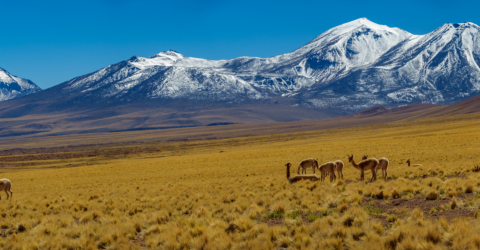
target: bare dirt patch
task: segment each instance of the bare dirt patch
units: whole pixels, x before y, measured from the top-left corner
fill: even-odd
[[[441,210],[442,205],[448,207],[452,200],[452,198],[445,197],[437,200],[427,200],[424,194],[422,196],[409,199],[400,198],[396,199],[382,200],[365,197],[362,200],[362,206],[367,207],[371,210],[383,213],[395,214],[400,217],[406,217],[410,213],[405,213],[405,211],[410,211],[416,208],[418,208],[424,212],[424,217],[431,219],[439,218],[443,216],[448,220],[460,217],[473,217],[474,209],[468,209],[460,208],[444,211]],[[456,196],[457,201],[467,199],[475,196],[475,193],[464,193]],[[370,214],[372,218],[382,219],[384,217],[373,214]],[[440,212],[430,213],[433,207]]]

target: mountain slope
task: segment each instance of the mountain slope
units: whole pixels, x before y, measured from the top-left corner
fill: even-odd
[[[38,86],[29,80],[17,77],[12,75],[4,69],[0,68],[0,101],[3,101],[23,96],[31,94],[37,92],[41,90]]]
[[[365,108],[369,106],[380,105],[396,106],[411,103],[422,103],[451,104],[478,94],[480,90],[480,27],[472,23],[453,24],[447,23],[431,33],[421,36],[413,36],[393,47],[372,64],[353,72],[349,75],[327,86],[320,86],[315,90],[315,95],[329,94],[333,96],[343,95],[353,105],[359,105]]]
[[[174,51],[166,51],[147,58],[134,56],[128,60],[111,65],[92,73],[72,79],[13,105],[19,107],[26,103],[35,108],[20,111],[8,108],[2,113],[2,107],[10,104],[0,105],[0,117],[11,117],[13,113],[17,115],[36,114],[95,108],[100,104],[104,107],[121,105],[155,99],[154,103],[163,104],[185,100],[194,103],[210,103],[243,105],[265,101],[288,106],[310,106],[304,104],[304,100],[298,100],[295,96],[315,85],[322,85],[341,78],[353,70],[370,64],[395,45],[411,37],[411,33],[398,29],[376,24],[366,19],[362,18],[328,30],[304,46],[290,53],[264,59],[251,57],[243,57],[230,60],[213,61],[197,58],[186,57]],[[329,107],[328,113],[332,116],[347,114],[350,110],[341,108]]]
[[[210,124],[285,121],[319,118],[328,118],[347,115],[379,105],[383,106],[364,112],[363,117],[381,114],[393,115],[407,110],[394,107],[416,103],[451,104],[478,94],[480,86],[480,48],[479,27],[472,23],[446,24],[426,35],[418,36],[399,29],[376,24],[366,19],[362,18],[330,29],[295,51],[268,58],[244,57],[217,61],[188,57],[174,51],[161,52],[148,58],[135,56],[129,59],[106,67],[92,73],[77,77],[46,90],[20,98],[0,102],[1,135],[48,132],[53,133],[72,133],[90,131],[110,131],[189,126],[201,126]],[[424,109],[429,106],[420,105],[408,110]]]

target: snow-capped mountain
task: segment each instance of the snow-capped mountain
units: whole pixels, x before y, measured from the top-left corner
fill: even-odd
[[[75,78],[61,85],[63,93],[82,92],[82,97],[98,101],[107,98],[111,101],[130,101],[148,98],[181,99],[204,102],[213,102],[224,101],[237,103],[252,100],[258,100],[295,95],[315,85],[328,83],[340,79],[355,70],[371,64],[392,47],[413,36],[409,33],[400,29],[376,24],[363,18],[336,27],[325,32],[304,46],[292,52],[269,58],[242,57],[229,60],[214,61],[197,58],[186,57],[174,51],[163,52],[148,58],[134,56],[128,60],[104,68],[91,74]]]
[[[427,35],[413,35],[403,30],[373,23],[364,17],[330,29],[295,51],[269,58],[241,57],[229,60],[210,60],[188,57],[174,51],[166,51],[147,58],[135,56],[127,60],[106,67],[90,74],[78,77],[49,89],[22,99],[22,103],[39,103],[36,108],[25,112],[48,112],[63,109],[80,109],[109,107],[147,101],[161,106],[173,102],[181,106],[183,102],[215,105],[219,107],[240,105],[251,103],[273,103],[282,107],[301,107],[328,111],[328,117],[349,114],[377,105],[392,107],[413,103],[450,104],[467,98],[478,93],[480,88],[480,48],[479,27],[472,23],[452,24],[448,23]]]
[[[37,92],[41,90],[38,86],[29,80],[17,77],[12,75],[4,69],[0,68],[0,101],[7,100],[31,94]]]
[[[347,76],[334,83],[319,87],[316,92],[317,95],[328,94],[335,96],[341,95],[357,106],[366,107],[376,105],[396,105],[412,103],[423,103],[450,104],[478,94],[480,90],[480,27],[472,23],[451,24],[447,23],[430,33],[422,36],[413,36],[393,47],[372,64],[352,72]],[[374,100],[366,102],[365,99]]]

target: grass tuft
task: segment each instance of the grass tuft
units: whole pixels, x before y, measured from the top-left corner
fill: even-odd
[[[456,209],[458,205],[457,206],[457,201],[455,197],[453,197],[451,202],[450,205],[451,210],[452,209]]]
[[[426,196],[426,200],[437,200],[439,198],[439,194],[434,190],[431,190]]]
[[[342,204],[338,209],[339,209],[339,212],[343,213],[348,210],[349,207],[348,204],[344,203],[346,204]]]

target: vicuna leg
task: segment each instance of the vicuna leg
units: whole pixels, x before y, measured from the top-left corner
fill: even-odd
[[[362,180],[363,182],[364,178],[364,172],[365,171],[361,170],[361,173],[360,180]]]
[[[9,198],[9,194],[6,188],[5,190],[4,190],[7,195],[7,201]]]
[[[376,181],[376,169],[374,168],[373,167],[371,171],[372,173],[372,177],[371,181],[372,183],[375,179]]]
[[[331,182],[336,180],[336,176],[334,172],[332,170],[330,180]]]

